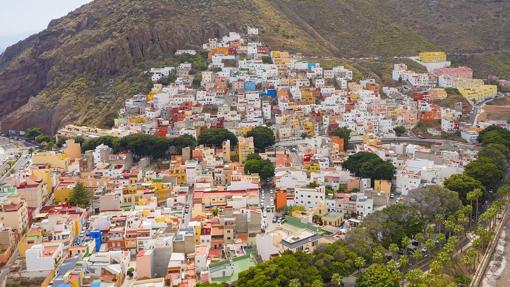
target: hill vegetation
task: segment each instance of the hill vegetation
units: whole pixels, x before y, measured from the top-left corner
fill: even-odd
[[[41,127],[45,133],[51,133],[66,123],[97,125],[109,124],[125,98],[133,94],[147,92],[150,85],[145,71],[150,67],[167,65],[176,61],[171,57],[177,49],[197,48],[209,38],[222,36],[230,31],[244,31],[247,26],[259,27],[260,39],[274,49],[283,49],[311,55],[322,55],[343,58],[379,56],[384,57],[414,55],[419,51],[440,49],[458,55],[458,62],[465,64],[475,63],[482,68],[480,73],[508,76],[509,67],[498,60],[508,58],[503,52],[487,58],[483,55],[510,49],[510,38],[503,37],[510,26],[510,2],[495,1],[455,0],[446,1],[418,0],[403,1],[395,0],[382,1],[312,0],[190,0],[186,1],[168,0],[96,0],[50,23],[47,29],[6,49],[0,57],[0,117],[3,129],[21,129],[29,127]],[[366,75],[384,82],[388,80],[386,71],[392,65],[387,59],[349,62],[358,78]]]

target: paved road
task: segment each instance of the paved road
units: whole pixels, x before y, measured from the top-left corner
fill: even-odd
[[[185,214],[183,210],[183,226],[186,228],[191,220],[193,204],[192,205],[193,197],[193,189],[191,186],[190,189],[187,195],[186,201],[186,205],[188,205],[188,209],[187,207],[188,212],[186,213]],[[186,211],[186,206],[185,209]]]
[[[22,155],[18,158],[16,162],[11,168],[15,170],[16,171],[23,169],[29,166],[31,158],[31,156],[27,151],[23,151]],[[8,173],[7,173],[0,177],[0,183],[1,183],[12,174]]]
[[[490,287],[494,286],[499,287],[503,287],[510,286],[510,264],[508,264],[508,260],[510,257],[510,244],[507,243],[510,238],[510,216],[505,223],[504,229],[501,233],[498,244],[489,264],[489,266],[481,285],[483,287]]]

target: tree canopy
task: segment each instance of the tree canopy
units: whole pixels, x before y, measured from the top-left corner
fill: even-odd
[[[166,153],[169,147],[169,140],[166,138],[140,133],[134,134],[121,138],[119,145],[121,150],[131,151],[135,156],[139,158],[149,156],[154,159],[158,159],[163,157]]]
[[[209,128],[203,130],[198,137],[198,144],[201,144],[213,146],[221,146],[224,141],[228,139],[233,147],[237,145],[237,137],[233,133],[226,129],[222,128]]]
[[[275,169],[273,163],[269,160],[265,160],[254,158],[254,156],[249,157],[255,159],[248,159],[244,164],[244,172],[248,174],[252,174],[255,173],[259,174],[260,178],[265,180],[274,176],[274,173]]]
[[[246,136],[251,137],[253,137],[254,143],[255,148],[260,151],[264,151],[265,149],[266,148],[275,144],[275,137],[273,132],[270,128],[263,126],[259,126],[250,130],[246,135]]]
[[[92,150],[93,150],[98,146],[102,144],[109,146],[114,152],[118,152],[120,148],[120,140],[118,137],[110,136],[100,136],[102,137],[95,138],[91,138],[84,141],[81,146],[83,151]]]
[[[500,181],[503,175],[503,168],[496,163],[491,158],[485,157],[479,157],[479,158],[469,163],[465,168],[464,173],[480,181],[488,190],[495,189]]]
[[[462,207],[462,202],[460,201],[458,193],[437,185],[430,185],[422,187],[410,191],[408,195],[408,203],[415,206],[423,220],[430,223],[438,213],[446,217],[453,214]]]
[[[467,198],[467,194],[472,191],[478,188],[485,191],[485,188],[480,181],[468,175],[464,174],[455,174],[447,178],[444,182],[444,186],[450,190],[454,191],[458,193],[460,199],[462,200],[463,204],[467,204],[470,202]]]
[[[361,275],[356,283],[356,286],[365,287],[399,287],[402,279],[402,274],[396,266],[396,264],[372,264]]]
[[[180,136],[175,138],[171,138],[169,141],[170,151],[173,154],[181,154],[183,148],[188,147],[195,148],[196,144],[197,144],[196,140],[193,136],[185,134],[185,135]]]
[[[71,205],[78,206],[84,208],[88,207],[90,205],[90,201],[92,197],[92,196],[91,192],[85,189],[83,184],[81,183],[77,183],[73,189],[71,196],[69,201]]]
[[[397,137],[399,137],[403,136],[406,132],[406,128],[403,126],[397,126],[392,130],[394,130]]]
[[[310,285],[313,281],[322,279],[319,270],[312,264],[310,264],[312,260],[312,255],[299,252],[290,254],[286,253],[269,261],[263,262],[239,274],[239,279],[236,286],[241,287],[249,287],[258,286],[263,287],[288,286],[291,280],[296,279],[301,283],[305,285]]]
[[[357,176],[365,178],[390,180],[393,178],[395,170],[394,166],[389,162],[383,160],[375,154],[367,152],[359,152],[355,154],[350,156],[346,161],[342,163],[342,167],[346,168],[352,172]]]
[[[509,148],[510,148],[510,131],[507,130],[503,128],[493,125],[488,127],[479,133],[478,140],[480,142],[484,145],[487,145],[493,143],[498,144],[502,144]]]

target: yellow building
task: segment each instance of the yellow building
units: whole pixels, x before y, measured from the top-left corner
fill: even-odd
[[[425,63],[435,63],[442,62],[446,61],[446,53],[442,52],[423,52],[419,53],[419,60]]]
[[[32,163],[35,165],[46,165],[50,167],[51,168],[59,168],[64,170],[68,170],[67,169],[69,165],[69,155],[57,153],[53,151],[48,151],[46,152],[38,152],[33,154],[32,157]]]
[[[154,95],[155,94],[151,91],[147,94],[146,99],[146,101],[151,102],[149,101],[153,101]]]
[[[359,83],[353,82],[349,82],[347,85],[349,91],[358,91],[362,89],[361,85]]]
[[[73,191],[73,189],[76,185],[77,181],[71,178],[64,178],[56,187],[54,193],[54,202],[57,203],[69,202],[71,198]]]
[[[495,85],[483,85],[481,86],[475,87],[471,89],[467,89],[461,88],[458,89],[461,95],[467,99],[473,101],[481,101],[489,97],[492,97],[497,95],[497,86]]]
[[[390,194],[392,185],[391,181],[387,180],[375,180],[374,183],[374,191],[377,192],[382,192]]]
[[[202,226],[201,222],[197,221],[191,221],[190,223],[189,221],[189,226],[193,228],[194,232],[194,235],[196,244],[200,244],[200,239]]]
[[[43,238],[44,232],[42,228],[36,227],[38,228],[32,228],[27,231],[20,241],[18,246],[19,250],[19,256],[24,257],[27,250],[33,245],[39,244],[43,242]]]
[[[311,173],[320,173],[320,164],[317,162],[311,162],[309,166],[307,168],[308,172]]]
[[[49,193],[51,193],[53,190],[53,178],[50,169],[46,168],[31,168],[30,170],[32,174],[41,179],[46,185]]]
[[[68,139],[66,142],[66,146],[64,150],[64,154],[65,154],[70,158],[68,159],[73,160],[81,157],[81,147],[79,143],[76,143],[74,139]]]
[[[253,127],[245,126],[243,127],[238,127],[236,131],[237,135],[245,136],[249,131],[253,129]]]
[[[154,192],[158,200],[162,201],[168,199],[172,193],[173,189],[171,184],[162,182],[152,182],[150,185],[151,189],[154,189]]]
[[[238,137],[238,152],[239,162],[242,163],[246,161],[249,154],[251,154],[255,153],[255,151],[253,137]]]
[[[312,94],[312,93],[309,88],[301,88],[301,99],[303,103],[310,104],[314,104],[315,102],[315,100]]]
[[[380,138],[373,134],[367,134],[363,135],[363,143],[372,146],[379,146],[381,143]]]
[[[313,137],[314,135],[314,126],[312,122],[310,121],[306,121],[304,124],[304,128],[306,133],[308,137]]]
[[[177,185],[184,185],[186,182],[186,167],[183,165],[179,163],[171,163],[169,170],[169,173],[170,177],[174,177]]]
[[[430,100],[439,100],[447,98],[447,93],[445,89],[441,88],[433,88],[428,90],[428,93]]]
[[[129,117],[128,122],[133,123],[144,123],[148,120],[146,118],[142,117],[132,117],[134,118],[130,118]]]
[[[461,78],[455,78],[453,79],[452,80],[452,87],[455,88],[459,89],[462,88],[467,89],[471,89],[484,85],[484,84],[483,80],[479,79]]]

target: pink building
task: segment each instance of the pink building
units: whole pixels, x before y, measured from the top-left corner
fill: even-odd
[[[152,250],[151,250],[142,250],[137,253],[136,258],[136,271],[137,279],[150,279],[152,275],[153,252]]]
[[[432,71],[432,74],[438,77],[441,76],[447,76],[453,78],[472,78],[473,76],[473,71],[471,68],[467,67],[450,67],[446,68],[442,68],[436,69]]]

